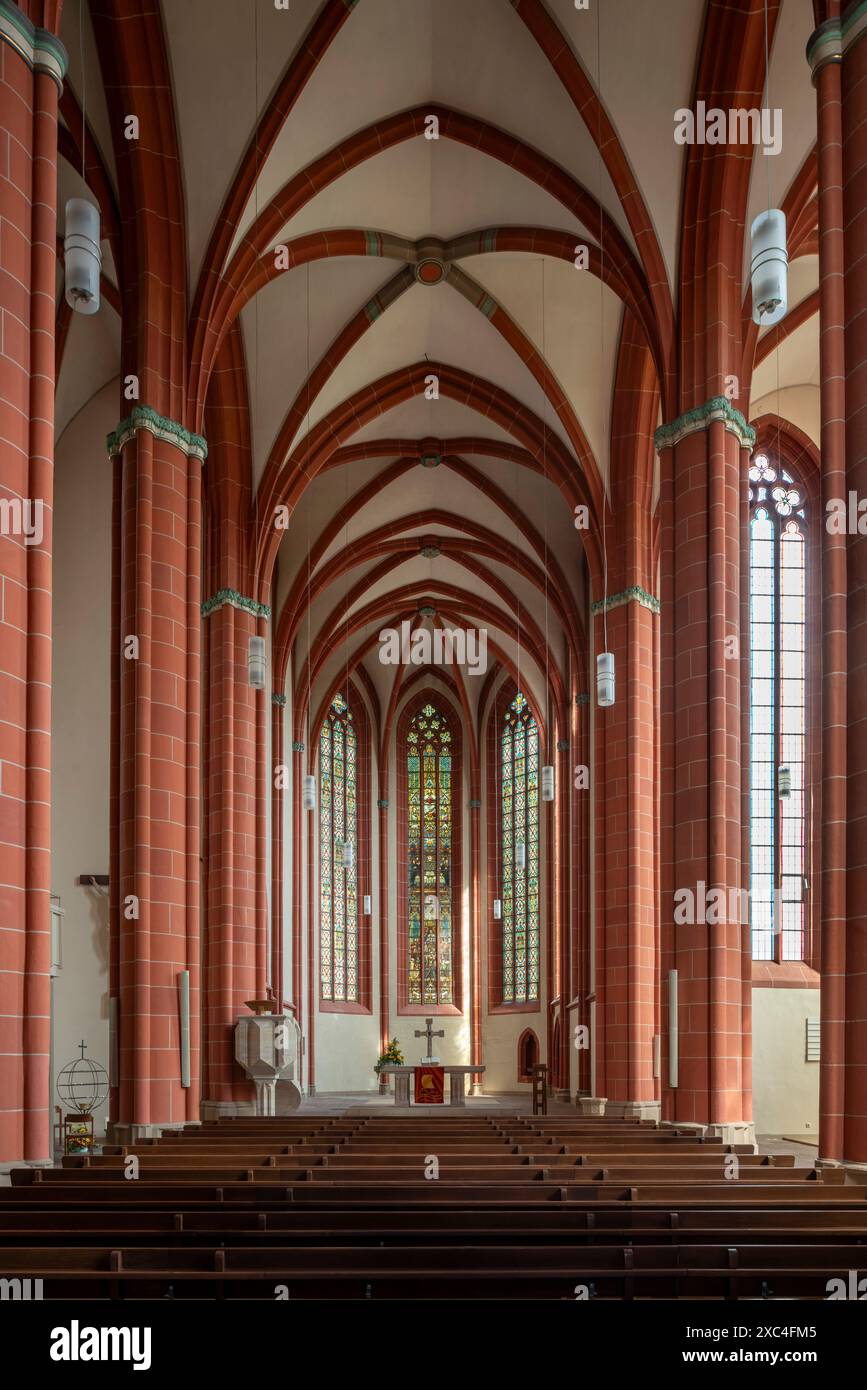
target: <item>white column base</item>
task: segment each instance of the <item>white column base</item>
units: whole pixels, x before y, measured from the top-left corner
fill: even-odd
[[[753,1122],[738,1121],[719,1123],[706,1123],[665,1120],[660,1122],[660,1127],[677,1130],[699,1138],[720,1139],[726,1145],[751,1145],[754,1153],[758,1151],[755,1133],[755,1126]]]
[[[650,1121],[658,1123],[660,1118],[661,1102],[656,1100],[647,1100],[645,1101],[622,1101],[618,1102],[610,1101],[605,1112],[607,1116],[614,1118],[635,1119]]]
[[[584,1115],[596,1115],[601,1116],[606,1114],[607,1098],[588,1096],[577,1096],[577,1103],[578,1107]]]
[[[741,1145],[751,1145],[754,1153],[759,1151],[756,1144],[755,1126],[753,1122],[724,1122],[726,1123],[710,1124],[706,1127],[706,1138],[720,1138],[724,1144]]]
[[[124,1122],[107,1122],[106,1129],[106,1144],[128,1145],[134,1144],[142,1139],[151,1138],[158,1138],[163,1131],[170,1130],[179,1131],[184,1128],[186,1122],[171,1121],[146,1123]]]
[[[212,1122],[224,1118],[233,1118],[243,1116],[254,1116],[256,1112],[255,1102],[251,1100],[240,1101],[228,1100],[206,1100],[201,1102],[201,1118],[203,1122]]]

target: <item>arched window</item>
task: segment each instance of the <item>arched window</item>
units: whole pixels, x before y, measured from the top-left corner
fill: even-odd
[[[750,831],[751,911],[753,959],[774,961],[803,960],[805,951],[806,837],[806,709],[807,539],[803,490],[789,472],[763,454],[755,454],[749,471],[750,533]]]
[[[401,824],[403,829],[399,851],[399,881],[402,885],[399,925],[402,960],[400,1006],[417,1011],[440,1007],[453,1012],[459,1002],[460,864],[460,754],[458,726],[432,692],[427,692],[409,707],[400,723],[398,738]]]
[[[500,822],[502,933],[501,1001],[505,1004],[523,1004],[539,1000],[539,902],[540,880],[539,813],[539,742],[538,727],[525,696],[519,692],[507,706],[502,717],[500,732]]]
[[[333,1003],[360,1003],[358,778],[360,762],[356,721],[346,699],[339,694],[334,698],[322,725],[319,748],[319,846],[321,999]]]

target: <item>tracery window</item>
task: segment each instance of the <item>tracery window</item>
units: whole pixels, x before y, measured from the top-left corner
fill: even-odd
[[[322,726],[319,750],[319,794],[320,952],[321,995],[324,1001],[359,1003],[358,822],[358,739],[353,714],[345,698],[338,694],[332,702]]]
[[[750,537],[750,735],[751,810],[750,831],[751,907],[753,958],[759,960],[802,960],[805,948],[806,840],[806,685],[807,539],[803,489],[789,472],[763,454],[755,454],[749,471]],[[787,779],[792,787],[785,796]]]
[[[539,747],[538,727],[525,696],[519,692],[504,711],[500,735],[500,824],[502,892],[502,1004],[520,1004],[539,999]]]
[[[406,816],[408,895],[406,943],[407,1001],[410,1005],[449,1005],[455,1003],[455,963],[453,883],[453,781],[455,750],[453,729],[443,709],[428,701],[415,712],[406,729],[404,747],[406,790]]]

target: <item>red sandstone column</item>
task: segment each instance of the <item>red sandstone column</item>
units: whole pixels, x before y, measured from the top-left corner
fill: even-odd
[[[205,442],[146,407],[136,409],[109,439],[109,451],[121,470],[119,649],[113,654],[120,670],[117,719],[118,919],[111,924],[119,993],[119,1078],[116,1120],[135,1127],[180,1122],[198,1116],[199,958],[200,954],[198,789],[199,767],[199,572],[201,560],[200,477]],[[191,973],[190,1087],[182,1087],[179,976],[185,969]]]
[[[822,695],[823,717],[822,754],[822,864],[820,960],[821,976],[821,1031],[819,1149],[822,1160],[838,1163],[844,1155],[846,991],[847,647],[847,538],[816,527],[822,542]],[[846,497],[846,448],[843,160],[841,102],[842,37],[839,24],[839,5],[831,6],[836,18],[816,32],[807,49],[817,93],[820,315],[821,466],[823,512],[828,500]]]
[[[557,743],[555,797],[555,858],[557,881],[558,962],[560,1013],[559,1056],[554,1060],[560,1084],[558,1098],[568,1101],[571,1095],[569,1068],[570,1056],[570,1022],[569,1007],[572,997],[572,955],[571,942],[573,914],[570,910],[570,808],[572,779],[570,775],[570,741],[563,736]]]
[[[388,888],[389,812],[387,763],[379,768],[378,828],[379,870],[378,904],[379,924],[379,987],[380,1009],[380,1052],[386,1049],[390,1040],[390,1016],[388,914]],[[388,1089],[388,1078],[380,1081],[380,1089]]]
[[[736,896],[732,913],[728,899],[741,890],[742,860],[741,804],[740,505],[752,432],[726,399],[717,397],[658,432],[662,483],[663,889],[660,902],[664,977],[672,967],[678,971],[679,1009],[678,1086],[665,1097],[665,1117],[707,1126],[731,1139],[750,1129],[744,1091],[744,932]],[[663,1010],[663,1081],[668,1083],[667,1006]],[[718,913],[705,894],[722,888],[727,905]],[[687,920],[675,921],[676,907]]]
[[[847,737],[845,753],[848,776],[846,795],[847,820],[845,929],[832,933],[833,953],[827,966],[823,957],[823,983],[842,967],[845,973],[842,1159],[867,1165],[867,820],[867,542],[859,533],[847,537],[848,622]],[[867,16],[853,3],[844,13],[842,35],[842,167],[845,286],[845,436],[846,488],[867,499]],[[827,1017],[830,1025],[840,993],[839,980],[832,987]],[[830,1114],[826,1123],[830,1136],[837,1135],[839,1123]],[[840,1031],[838,1014],[832,1060],[837,1061]],[[828,903],[829,909],[843,910],[837,893]],[[841,753],[842,734],[829,735]],[[838,454],[832,445],[832,464],[838,464]],[[832,87],[832,78],[826,78],[822,90]],[[838,704],[830,712],[832,718],[840,714]],[[842,563],[834,573],[842,579]],[[838,789],[836,807],[843,798]]]
[[[302,854],[304,820],[311,814],[302,809],[302,780],[305,774],[304,758],[305,744],[296,738],[293,742],[292,791],[292,910],[291,921],[292,943],[292,998],[300,1025],[306,1015],[303,985],[303,956],[302,911],[303,875]]]
[[[316,920],[314,879],[316,854],[316,837],[313,816],[308,813],[306,829],[306,871],[307,952],[308,1018],[306,1032],[307,1072],[307,1090],[310,1095],[315,1094],[315,1053],[317,1005],[320,978],[319,971],[319,955],[315,927]],[[315,775],[312,755],[308,753],[309,764],[306,770],[308,775]]]
[[[4,444],[0,453],[0,695],[0,1127],[0,1160],[49,1160],[51,1153],[49,1118],[50,960],[50,824],[51,582],[54,420],[57,133],[58,96],[66,65],[66,53],[54,34],[36,26],[16,10],[0,40],[0,433]]]
[[[284,767],[284,714],[287,697],[280,692],[273,692],[271,698],[271,753],[272,775],[271,806],[271,890],[272,960],[271,979],[280,1010],[287,995],[284,962],[283,931],[283,889],[284,855],[283,850],[285,830],[284,813],[289,782],[287,774],[281,774],[279,787],[276,770]]]
[[[471,773],[470,827],[469,897],[470,909],[469,935],[470,945],[470,1056],[473,1062],[483,1063],[483,1050],[481,1008],[481,935],[482,929],[480,879],[481,867],[480,800],[479,795],[478,776],[474,780]],[[472,1093],[476,1095],[482,1088],[484,1074],[480,1073],[472,1077]]]
[[[653,706],[653,660],[656,599],[638,585],[609,594],[607,616],[603,612],[604,598],[595,603],[595,655],[607,649],[615,655],[616,697],[614,706],[596,709],[596,913],[598,925],[596,966],[597,1018],[597,1093],[608,1098],[607,1114],[638,1114],[650,1118],[658,1116],[658,1095],[652,1067],[656,984],[656,905],[654,893],[652,791],[655,716]],[[604,1054],[604,1079],[599,1056]]]
[[[248,685],[248,653],[250,636],[256,635],[260,617],[249,607],[255,602],[227,585],[219,585],[204,603],[209,641],[208,699],[209,705],[206,798],[208,850],[207,914],[208,962],[205,990],[208,1061],[207,1114],[234,1113],[235,1102],[252,1102],[252,1087],[234,1062],[234,1023],[245,1007],[265,987],[260,968],[264,945],[257,884],[259,878],[257,725],[267,694]]]
[[[574,698],[572,752],[568,772],[572,801],[572,904],[571,908],[574,997],[580,1000],[579,1007],[568,1017],[570,1057],[574,1047],[575,1025],[590,1025],[590,937],[588,828],[590,821],[590,788],[575,787],[575,766],[589,767],[589,741],[588,720],[589,696],[583,688],[587,679],[585,670],[575,674],[580,687]],[[591,1063],[590,1048],[576,1049],[576,1091],[589,1094],[591,1087]]]

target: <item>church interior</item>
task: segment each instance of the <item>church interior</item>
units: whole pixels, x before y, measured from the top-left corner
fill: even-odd
[[[46,1299],[824,1299],[849,1296],[867,1233],[867,715],[867,5],[832,0],[0,0],[0,1275],[42,1281]]]

